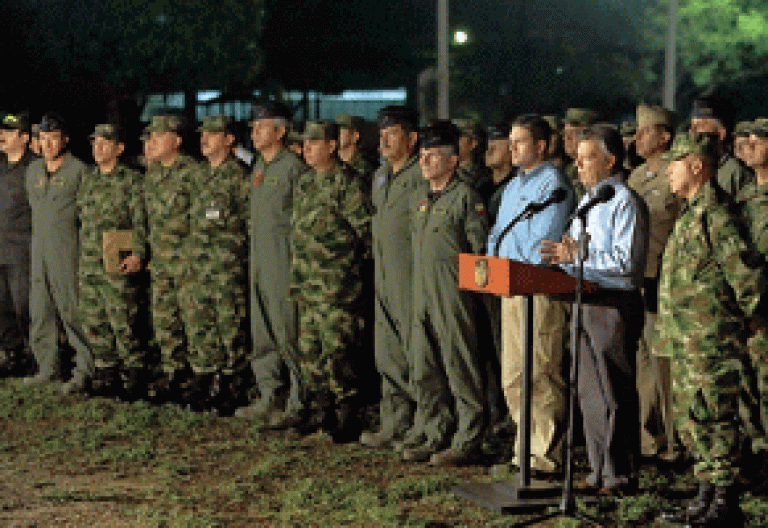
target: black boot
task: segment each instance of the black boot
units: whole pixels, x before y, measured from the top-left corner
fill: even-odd
[[[149,373],[142,367],[131,367],[123,370],[120,374],[122,381],[122,394],[118,397],[123,401],[131,402],[140,400],[147,397]]]
[[[92,396],[115,397],[121,393],[122,383],[120,377],[120,372],[118,367],[108,367],[106,368],[96,368],[90,382],[88,394]]]
[[[208,409],[210,404],[210,396],[212,382],[215,375],[211,373],[207,374],[193,374],[189,379],[182,389],[180,403],[188,409],[196,412],[200,412]]]
[[[348,398],[341,401],[337,406],[335,414],[336,416],[336,424],[330,431],[330,435],[334,443],[341,444],[357,441],[362,433],[363,425],[359,415],[360,413],[360,406],[359,401],[355,398]]]
[[[184,369],[178,369],[172,371],[162,372],[151,384],[148,390],[148,398],[152,403],[161,404],[172,402],[181,403],[182,387],[189,377]]]
[[[729,486],[715,486],[709,506],[705,513],[696,519],[691,520],[690,525],[694,527],[707,528],[742,528],[744,525],[744,519],[742,511],[740,507],[738,490],[734,484]]]
[[[707,481],[700,481],[697,494],[685,508],[665,511],[661,512],[657,520],[664,523],[682,524],[690,522],[704,515],[708,509],[714,492],[714,485]]]

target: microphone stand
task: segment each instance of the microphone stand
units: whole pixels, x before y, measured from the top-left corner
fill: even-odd
[[[520,221],[524,219],[529,219],[533,214],[537,212],[534,208],[530,206],[533,204],[529,204],[505,227],[499,235],[496,242],[494,249],[494,257],[498,257],[500,248],[501,242],[511,229],[515,225]]]
[[[573,492],[573,462],[575,407],[577,403],[578,368],[580,354],[581,318],[582,320],[584,263],[587,255],[588,243],[588,235],[586,229],[586,215],[579,217],[581,224],[577,255],[575,280],[576,282],[575,301],[571,324],[571,364],[568,388],[567,423],[565,462],[565,476],[563,484],[561,500],[558,510],[516,525],[520,527],[533,525],[555,517],[568,517],[579,520],[590,526],[600,526],[604,524],[577,509]]]

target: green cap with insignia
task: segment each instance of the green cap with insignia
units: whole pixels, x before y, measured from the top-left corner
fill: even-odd
[[[621,123],[619,128],[621,135],[625,137],[627,136],[631,136],[635,134],[637,130],[637,121],[626,120]]]
[[[564,124],[576,126],[588,126],[596,122],[600,115],[595,111],[591,109],[581,108],[569,108],[566,112],[565,116],[563,120]]]
[[[676,125],[677,117],[675,112],[668,110],[661,106],[653,105],[639,104],[636,111],[637,124],[641,127],[651,125],[666,126],[672,129],[674,129]]]
[[[754,123],[750,121],[740,121],[735,125],[734,130],[734,136],[741,136],[745,137],[751,135],[752,129]]]
[[[338,140],[338,125],[329,121],[319,120],[308,120],[306,123],[304,132],[301,137],[305,140],[319,139],[324,140]]]
[[[477,140],[481,140],[483,132],[482,127],[478,121],[474,119],[457,118],[452,120],[452,122],[458,129],[463,136],[467,136]]]
[[[19,114],[6,114],[0,122],[0,128],[5,129],[16,129],[21,131],[24,133],[30,133],[31,128],[28,113],[24,112]]]
[[[347,114],[340,114],[336,116],[335,123],[340,127],[351,129],[361,133],[363,130],[365,120],[359,116]]]
[[[158,115],[153,117],[148,128],[149,132],[169,132],[180,133],[182,130],[182,120],[179,116],[173,115]]]
[[[210,115],[204,117],[200,127],[196,130],[199,132],[225,132],[234,134],[234,121],[230,116],[216,115]]]
[[[89,137],[93,139],[98,136],[106,139],[121,142],[122,140],[121,134],[119,129],[116,125],[112,124],[98,124],[95,128],[93,133]]]
[[[711,139],[708,135],[702,135],[688,132],[679,134],[675,138],[672,145],[669,150],[661,155],[661,159],[668,161],[676,160],[692,154],[707,154],[712,150]]]
[[[759,118],[752,122],[750,129],[750,134],[760,137],[764,138],[768,138],[768,118]]]

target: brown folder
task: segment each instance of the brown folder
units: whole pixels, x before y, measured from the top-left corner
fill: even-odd
[[[112,231],[105,231],[103,234],[103,260],[106,273],[112,274],[121,273],[120,264],[125,258],[133,253],[133,232],[130,230],[116,230]]]

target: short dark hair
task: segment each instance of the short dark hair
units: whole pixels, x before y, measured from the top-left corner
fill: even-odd
[[[624,150],[623,139],[618,129],[613,125],[606,123],[597,123],[587,127],[582,133],[580,137],[580,141],[587,140],[593,140],[600,141],[605,147],[609,154],[615,156],[615,162],[612,168],[615,171],[622,167],[624,158]]]
[[[549,148],[549,144],[552,132],[552,130],[548,122],[538,114],[524,114],[515,118],[511,124],[511,128],[516,126],[526,128],[535,142],[545,141],[546,143],[545,151]]]

